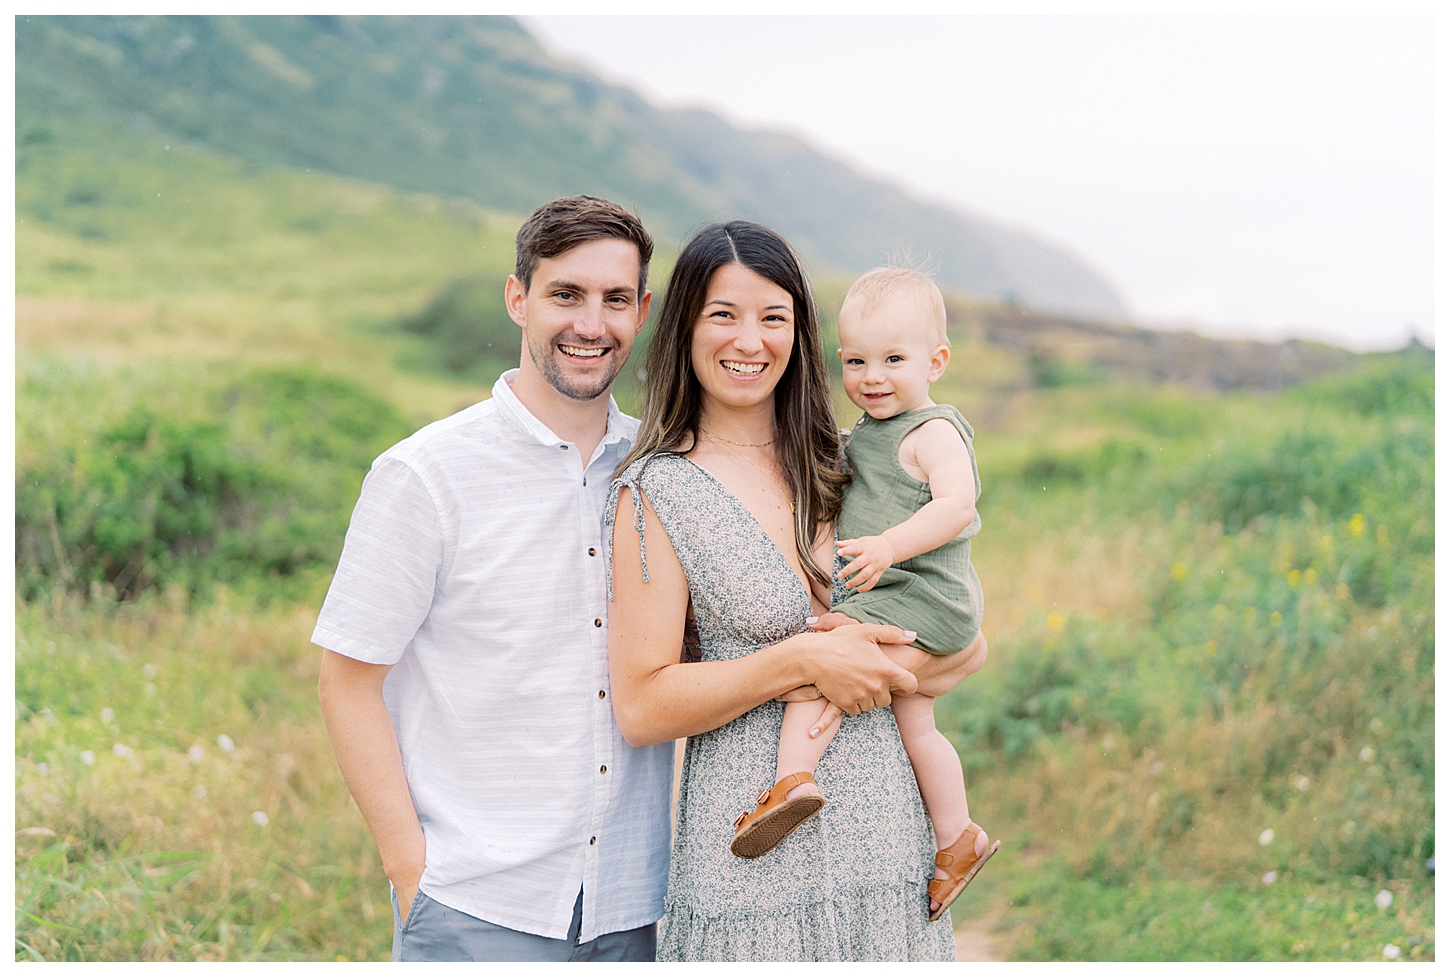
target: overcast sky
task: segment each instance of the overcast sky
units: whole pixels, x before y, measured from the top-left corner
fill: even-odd
[[[524,17],[524,23],[552,51],[635,88],[658,105],[704,104],[740,125],[793,129],[822,149],[923,196],[1034,231],[1076,252],[1116,284],[1136,316],[1151,323],[1191,321],[1210,334],[1321,338],[1362,349],[1403,346],[1411,323],[1426,342],[1433,336],[1434,32],[1430,18],[1318,17],[562,17]]]

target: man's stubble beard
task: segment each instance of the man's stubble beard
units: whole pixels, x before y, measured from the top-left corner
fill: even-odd
[[[556,390],[570,399],[582,402],[592,401],[607,393],[625,364],[625,358],[620,359],[611,373],[600,378],[597,384],[585,378],[576,381],[568,377],[561,371],[555,358],[556,354],[555,346],[560,342],[585,348],[597,348],[587,341],[574,342],[565,335],[557,335],[544,340],[531,336],[527,337],[526,345],[532,360],[541,375]],[[573,386],[578,382],[588,383],[588,387]],[[620,351],[616,344],[613,348],[615,356]]]

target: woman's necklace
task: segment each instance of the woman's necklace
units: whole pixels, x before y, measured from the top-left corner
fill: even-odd
[[[747,447],[762,447],[776,443],[774,438],[767,441],[758,443],[747,443],[734,441],[723,437],[706,428],[701,425],[701,431],[713,439],[736,446]]]
[[[734,441],[720,436],[701,425],[700,430],[712,439],[736,446],[756,448],[768,446],[775,443],[774,437],[766,442],[754,443],[747,443]],[[789,506],[792,514],[796,513],[796,504],[794,500],[789,500]],[[759,466],[752,463],[752,467],[754,467],[759,471]]]

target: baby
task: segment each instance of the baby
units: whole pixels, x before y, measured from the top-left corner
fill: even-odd
[[[931,279],[913,270],[880,268],[863,275],[849,290],[838,318],[845,392],[865,412],[852,432],[847,451],[852,477],[838,522],[839,555],[853,558],[838,574],[854,593],[831,609],[862,622],[894,625],[916,631],[912,646],[932,655],[951,655],[969,647],[978,637],[983,607],[981,584],[970,562],[970,539],[981,529],[975,503],[980,491],[970,427],[954,406],[933,404],[928,386],[942,376],[950,356],[942,294]],[[998,847],[970,820],[959,757],[934,724],[932,697],[917,694],[894,697],[892,708],[938,841],[956,839],[937,853],[938,877],[929,884],[932,921],[941,915]],[[825,804],[812,776],[839,725],[817,731],[827,703],[819,699],[786,704],[774,787],[760,795],[758,808],[739,817],[731,851],[742,857],[762,856]]]

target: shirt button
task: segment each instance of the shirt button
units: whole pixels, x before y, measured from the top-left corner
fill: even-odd
[[[606,690],[600,690],[598,695],[601,700],[606,698]]]
[[[596,844],[597,838],[598,837],[591,837],[589,843],[591,846]]]
[[[594,624],[596,628],[602,627],[602,619],[595,618]]]
[[[558,446],[561,448],[559,449],[567,451],[570,445],[566,444],[562,444]]]
[[[592,547],[588,549],[588,555],[592,557],[596,555],[596,549]]]
[[[607,773],[607,765],[601,765],[600,770],[601,775]]]

